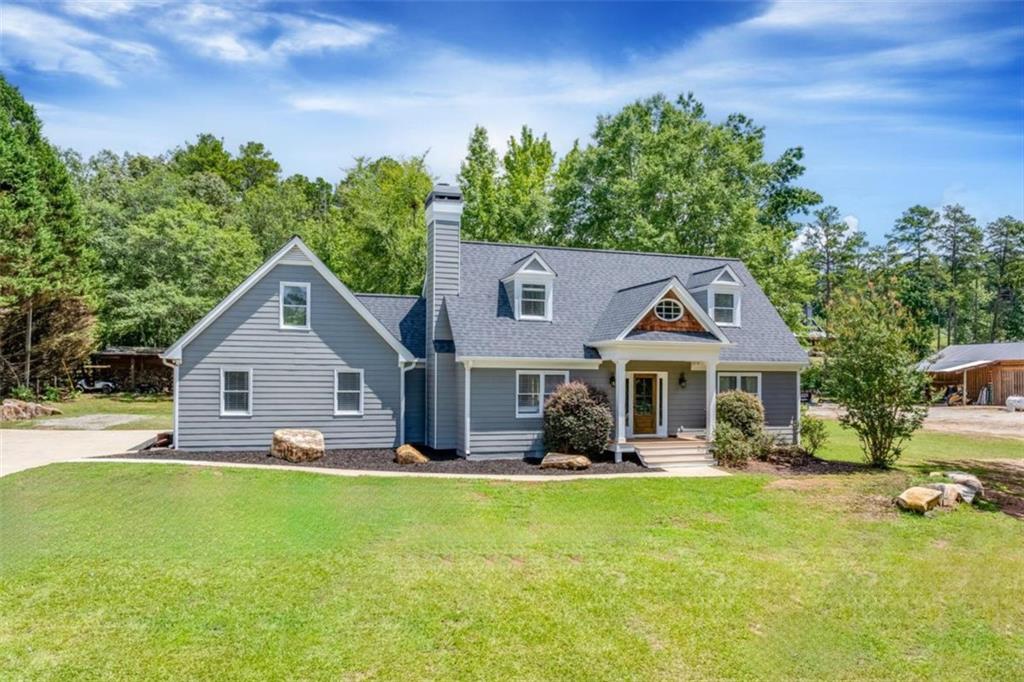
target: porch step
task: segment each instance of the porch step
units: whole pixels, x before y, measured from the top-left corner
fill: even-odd
[[[701,441],[696,442],[682,440],[676,443],[668,442],[653,442],[649,444],[635,444],[634,447],[637,455],[643,465],[647,467],[654,468],[697,466],[702,467],[711,466],[716,463],[714,459],[708,452],[706,443]]]

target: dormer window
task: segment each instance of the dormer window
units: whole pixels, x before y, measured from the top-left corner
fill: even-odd
[[[555,273],[539,254],[535,252],[517,261],[502,280],[513,306],[514,319],[532,321],[551,321]]]
[[[741,327],[741,304],[743,285],[731,266],[727,264],[692,274],[689,279],[688,288],[693,294],[703,292],[704,296],[703,306],[717,325],[727,327]]]
[[[733,293],[714,292],[714,297],[713,318],[717,324],[724,325],[736,325],[738,317],[737,314],[737,295]]]
[[[674,322],[679,320],[683,315],[683,309],[680,303],[674,299],[664,298],[655,306],[655,314],[658,319],[667,322]]]
[[[547,284],[522,283],[521,287],[520,300],[520,318],[531,319],[547,319]]]

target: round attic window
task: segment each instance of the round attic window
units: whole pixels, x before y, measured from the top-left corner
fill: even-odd
[[[655,314],[661,321],[672,322],[679,320],[683,315],[683,309],[679,302],[667,298],[660,301],[655,308]]]

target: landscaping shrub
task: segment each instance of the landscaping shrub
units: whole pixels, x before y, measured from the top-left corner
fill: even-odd
[[[742,467],[751,459],[756,457],[757,444],[755,440],[745,435],[742,431],[726,422],[719,422],[716,427],[712,448],[715,457],[718,463],[730,466]]]
[[[600,391],[582,382],[575,381],[560,385],[549,397],[544,408],[544,435],[546,450],[552,451],[593,456],[601,454],[607,446],[613,427],[613,420],[607,396]]]
[[[828,436],[825,421],[820,418],[809,415],[805,408],[801,414],[800,434],[801,444],[806,451],[813,455],[827,442]]]
[[[739,430],[748,437],[754,437],[763,431],[764,419],[764,411],[761,401],[755,395],[741,391],[729,391],[719,395],[717,401],[717,420],[718,424],[725,423]]]

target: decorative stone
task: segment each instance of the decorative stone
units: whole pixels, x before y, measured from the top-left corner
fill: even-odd
[[[954,507],[963,499],[957,484],[939,483],[935,483],[924,486],[930,489],[937,490],[941,492],[940,505],[943,507]]]
[[[274,431],[270,453],[271,455],[294,463],[311,461],[321,458],[325,453],[325,445],[323,436],[321,432],[309,429],[282,429]]]
[[[59,415],[63,414],[61,410],[34,402],[28,402],[15,399],[5,399],[0,406],[0,421],[14,421],[30,419],[41,416],[46,416]]]
[[[900,508],[921,513],[927,512],[937,506],[942,496],[941,492],[930,488],[915,486],[906,490],[898,496],[896,502]]]
[[[973,503],[978,493],[975,489],[966,485],[958,484],[952,484],[957,488],[960,495],[963,500],[968,503]]]
[[[583,470],[591,467],[591,460],[587,457],[583,455],[577,455],[551,452],[547,454],[543,459],[540,465],[541,469]]]
[[[975,490],[978,495],[984,497],[984,489],[983,485],[977,477],[971,474],[964,472],[951,471],[946,473],[947,477],[954,483],[969,487]]]
[[[429,462],[429,459],[417,449],[411,445],[407,444],[403,444],[397,448],[394,460],[396,463],[404,465],[415,464],[424,464]]]

